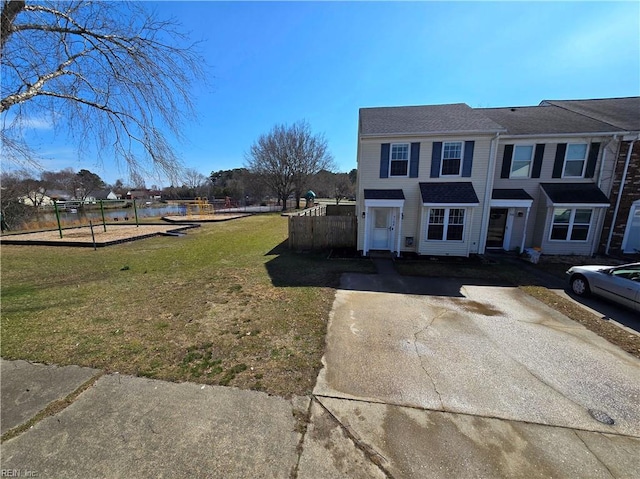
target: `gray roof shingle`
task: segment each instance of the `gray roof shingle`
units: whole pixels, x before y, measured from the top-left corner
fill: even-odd
[[[499,200],[534,200],[524,189],[492,189],[492,199]]]
[[[423,203],[450,204],[479,204],[478,198],[471,182],[435,182],[433,183],[419,183]]]
[[[605,194],[594,184],[575,183],[541,183],[540,185],[553,204],[610,204],[609,200]]]
[[[541,105],[548,104],[578,113],[589,117],[615,126],[620,129],[632,131],[640,131],[640,97],[626,97],[622,98],[589,99],[585,100],[547,100],[542,102]]]
[[[360,108],[360,134],[364,136],[383,135],[457,133],[484,132],[489,133],[493,132],[504,131],[503,127],[484,115],[478,110],[474,109],[463,103],[458,104],[364,108]]]
[[[515,135],[536,134],[563,134],[609,132],[620,131],[619,127],[552,105],[544,106],[513,107],[499,108],[483,108],[478,110],[507,129],[507,134]]]
[[[378,199],[401,200],[405,199],[402,189],[364,189],[364,199]]]

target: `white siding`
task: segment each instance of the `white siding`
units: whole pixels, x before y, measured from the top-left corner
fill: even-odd
[[[468,217],[465,227],[465,236],[468,240],[459,248],[451,242],[444,242],[436,247],[430,241],[428,247],[424,241],[424,232],[420,230],[424,223],[424,214],[419,186],[420,182],[471,182],[481,205],[484,201],[491,142],[493,136],[479,136],[443,136],[426,138],[410,137],[399,139],[380,138],[376,139],[360,139],[358,147],[358,179],[357,204],[358,226],[358,249],[363,251],[365,222],[362,217],[364,209],[364,189],[402,189],[405,195],[404,214],[402,226],[401,251],[418,252],[425,254],[459,254],[466,256],[470,253],[477,253],[480,244],[482,215],[480,209]],[[474,141],[472,177],[446,177],[430,178],[432,149],[434,141]],[[380,178],[380,156],[382,143],[412,142],[420,142],[419,174],[417,178],[401,177]],[[410,247],[405,246],[405,237],[414,237],[414,245]]]
[[[548,215],[549,211],[546,205],[546,198],[540,187],[540,183],[573,183],[598,184],[603,156],[603,151],[607,150],[600,189],[607,194],[611,188],[611,172],[615,158],[615,154],[612,150],[612,145],[608,143],[611,139],[606,137],[585,137],[580,139],[567,137],[568,138],[543,138],[519,140],[507,139],[501,139],[498,149],[493,189],[524,189],[533,199],[526,236],[525,247],[543,247],[543,254],[571,254],[564,252],[553,253],[550,251],[565,251],[564,247],[559,246],[556,242],[547,242],[551,219]],[[601,145],[596,165],[594,178],[552,178],[557,146],[560,143],[575,143],[578,142],[600,142]],[[504,150],[506,144],[524,145],[533,145],[543,143],[545,147],[540,178],[515,179],[501,178]],[[513,249],[520,244],[524,220],[521,224],[515,221],[510,245]],[[599,233],[592,236],[590,232],[589,246],[577,249],[592,249],[591,241],[598,241]],[[593,232],[600,223],[591,227]],[[517,235],[519,240],[515,241]]]
[[[551,241],[549,238],[553,217],[553,207],[550,207],[545,209],[547,219],[544,228],[544,235],[541,242],[542,254],[555,255],[591,255],[594,251],[594,243],[598,240],[600,232],[597,227],[600,225],[600,218],[606,208],[597,208],[593,209],[593,215],[589,232],[588,237],[586,241]]]
[[[481,211],[480,207],[471,208],[466,208],[465,217],[465,226],[462,241],[442,241],[426,240],[427,235],[426,231],[428,224],[428,213],[430,208],[423,206],[422,217],[422,223],[421,240],[419,246],[419,254],[425,255],[444,256],[469,256],[471,245],[476,242],[473,237],[474,232],[473,226],[478,222],[474,221]]]

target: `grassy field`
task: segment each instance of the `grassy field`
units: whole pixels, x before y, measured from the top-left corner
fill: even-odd
[[[373,272],[373,265],[367,260],[326,260],[326,254],[294,254],[286,248],[287,221],[277,215],[260,215],[222,223],[206,224],[182,237],[159,237],[100,249],[32,246],[3,246],[1,250],[2,339],[1,354],[4,359],[21,359],[62,365],[75,364],[124,373],[178,381],[184,380],[257,389],[284,396],[308,393],[314,385],[324,347],[326,324],[340,273],[347,271]]]

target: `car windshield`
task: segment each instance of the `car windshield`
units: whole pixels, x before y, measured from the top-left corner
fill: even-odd
[[[617,277],[629,279],[635,281],[640,281],[640,266],[636,265],[631,265],[618,268],[614,268],[611,270],[611,274]]]

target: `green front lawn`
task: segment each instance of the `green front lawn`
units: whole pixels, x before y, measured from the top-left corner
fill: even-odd
[[[375,271],[367,260],[329,261],[324,254],[294,254],[286,248],[287,220],[277,215],[260,215],[221,223],[205,224],[182,237],[157,237],[99,249],[32,246],[3,246],[1,250],[2,337],[1,352],[3,358],[96,367],[108,371],[179,381],[185,380],[258,389],[281,395],[310,393],[321,364],[327,320],[340,274],[346,271]]]

